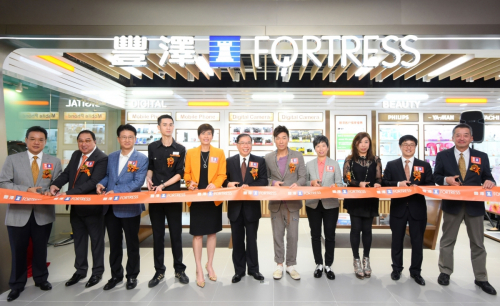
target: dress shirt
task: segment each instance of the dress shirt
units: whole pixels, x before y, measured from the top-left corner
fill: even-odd
[[[319,178],[321,181],[323,176],[325,166],[326,158],[322,161],[321,162],[318,158],[317,162]]]
[[[240,155],[240,169],[243,163],[243,158],[247,159],[245,161],[245,163],[247,168],[248,168],[249,160],[249,158],[250,154],[244,157],[240,154],[239,157]]]
[[[121,172],[124,167],[126,166],[127,162],[134,151],[134,149],[131,151],[126,155],[123,155],[120,151],[119,163],[118,170],[118,174],[119,176]]]
[[[149,161],[148,170],[153,171],[152,181],[154,186],[158,186],[161,184],[165,183],[173,177],[178,174],[182,180],[184,173],[184,166],[186,151],[185,147],[178,143],[173,138],[170,146],[164,146],[161,139],[148,145],[148,155]],[[181,189],[181,179],[175,183],[164,188],[165,191],[176,191]],[[168,167],[167,158],[174,158],[174,166]]]
[[[464,158],[465,162],[466,169],[468,169],[469,164],[470,160],[470,150],[468,147],[464,152],[460,152],[455,146],[454,150],[454,154],[456,159],[457,166],[460,158],[460,153],[462,153]],[[443,185],[449,185],[446,181],[446,179],[445,177]]]
[[[414,161],[414,156],[413,156],[409,159],[407,159],[403,157],[401,157],[403,168],[404,170],[406,165],[406,160],[409,160],[408,166],[410,171],[410,175],[411,177]],[[398,187],[407,187],[405,186],[400,186],[400,182],[398,182]]]
[[[37,155],[32,154],[29,150],[27,151],[29,158],[29,166],[31,170],[32,163],[34,159],[32,158],[35,156],[37,156],[37,160],[36,161],[39,169],[41,169],[41,165],[43,156],[43,152],[41,152]]]
[[[87,156],[87,159],[93,154],[97,147],[96,145],[93,150],[90,153],[86,154],[82,154],[82,155],[79,161],[77,171],[79,171],[82,160],[82,159],[84,155]]]

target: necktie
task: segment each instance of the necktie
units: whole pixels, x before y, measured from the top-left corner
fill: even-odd
[[[38,157],[37,156],[33,156],[33,161],[31,167],[33,178],[34,185],[36,185],[37,180],[39,173],[39,167],[37,161]]]
[[[80,172],[80,169],[87,159],[88,158],[85,154],[84,156],[83,154],[81,164],[79,166],[74,180],[73,187],[74,188],[76,181]]]
[[[465,180],[466,170],[465,160],[463,156],[463,153],[460,153],[460,156],[458,164],[460,173],[462,178],[462,181]]]
[[[405,170],[404,168],[405,172],[406,178],[409,182],[410,178],[410,174],[409,163],[410,162],[409,160],[405,160]]]
[[[243,158],[243,162],[241,166],[241,173],[243,182],[242,183],[244,182],[245,178],[246,171],[247,169],[246,162],[246,158]]]

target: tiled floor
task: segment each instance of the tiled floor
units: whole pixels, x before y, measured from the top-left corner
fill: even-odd
[[[105,273],[103,281],[91,289],[84,288],[85,280],[71,287],[65,287],[64,283],[74,272],[73,264],[74,256],[72,245],[49,249],[50,273],[49,281],[53,284],[53,290],[45,292],[34,286],[31,278],[26,288],[19,299],[7,305],[54,306],[61,305],[96,306],[126,305],[135,306],[194,305],[198,306],[209,305],[225,306],[233,305],[244,306],[257,305],[261,306],[350,305],[481,305],[499,305],[500,297],[487,295],[474,285],[470,256],[469,244],[465,228],[461,229],[460,234],[455,250],[455,260],[456,272],[452,275],[450,287],[442,287],[436,283],[439,272],[437,265],[439,251],[424,250],[424,261],[422,274],[427,283],[425,287],[418,286],[409,276],[409,271],[405,270],[400,281],[395,282],[390,279],[391,265],[390,250],[377,245],[375,240],[371,255],[373,274],[371,279],[359,280],[354,277],[352,265],[352,251],[348,248],[337,248],[335,252],[334,270],[337,279],[330,281],[324,276],[320,279],[315,279],[312,274],[315,266],[311,249],[308,223],[306,219],[301,219],[297,270],[301,273],[302,279],[296,282],[287,275],[277,282],[271,278],[274,267],[271,227],[269,219],[262,219],[259,231],[259,249],[260,269],[266,278],[262,283],[247,276],[238,284],[232,284],[233,269],[230,250],[224,247],[217,248],[215,257],[214,268],[218,275],[218,282],[211,282],[206,278],[207,286],[202,289],[196,286],[194,260],[192,251],[188,246],[184,250],[184,261],[187,266],[186,274],[192,279],[188,285],[182,285],[173,277],[171,250],[166,248],[167,279],[151,290],[147,285],[149,280],[154,274],[152,249],[149,243],[144,243],[141,248],[141,270],[138,287],[133,290],[125,290],[123,282],[110,292],[101,290],[110,276],[109,268]],[[500,243],[485,238],[485,243],[488,254],[488,267],[490,282],[499,291]],[[337,236],[338,242],[348,240],[348,230],[339,230]],[[410,250],[405,248],[404,255],[405,268],[409,268]],[[0,306],[6,305],[7,292],[0,295]],[[381,241],[380,235],[388,235],[390,231],[376,230],[377,236]],[[219,236],[226,238],[230,232],[226,228]]]

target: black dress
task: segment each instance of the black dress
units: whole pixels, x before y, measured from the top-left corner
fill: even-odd
[[[345,160],[343,172],[344,174],[344,182],[346,182],[349,187],[359,187],[359,182],[370,182],[369,188],[373,188],[375,183],[381,184],[382,178],[382,167],[380,157],[375,157],[375,161],[368,160],[364,157],[360,157],[357,162],[350,159]],[[362,198],[360,199],[344,199],[344,206],[350,215],[360,217],[374,217],[379,216],[379,198]],[[347,177],[348,172],[351,176],[350,182]]]
[[[202,236],[216,233],[222,230],[222,204],[215,206],[214,201],[209,201],[205,202],[192,202],[190,208],[190,229],[189,233],[194,236]],[[209,152],[201,152],[200,160],[200,180],[198,183],[198,189],[205,189],[208,185],[208,168],[202,167],[205,163],[208,167]],[[207,161],[207,163],[203,161]]]

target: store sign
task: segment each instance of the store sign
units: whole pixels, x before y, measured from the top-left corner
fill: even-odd
[[[19,119],[24,120],[59,120],[59,113],[57,112],[22,112],[20,113],[19,114]]]
[[[460,114],[458,113],[424,113],[424,122],[459,122],[460,120]]]
[[[419,120],[419,114],[417,113],[379,113],[378,116],[378,121],[381,122],[418,122]]]
[[[418,109],[421,102],[422,101],[383,101],[383,108],[388,109]]]
[[[220,114],[219,112],[213,113],[195,113],[177,112],[176,115],[176,120],[181,121],[220,121]]]
[[[133,100],[131,101],[132,105],[132,108],[139,109],[163,109],[168,107],[167,102],[166,100],[146,99],[142,99],[140,100]]]
[[[128,112],[127,115],[127,120],[130,121],[154,121],[156,122],[158,118],[159,117],[163,115],[172,115],[172,113],[150,113],[132,112]]]
[[[106,120],[106,112],[64,112],[64,120],[85,120],[102,121]]]
[[[484,116],[485,122],[500,122],[500,114],[496,113],[484,113]]]
[[[283,122],[322,122],[323,120],[323,113],[285,113],[279,112],[278,115],[278,121]]]
[[[272,122],[274,119],[274,113],[246,113],[248,112],[242,113],[236,113],[230,112],[229,115],[229,121],[239,121],[246,122],[244,121],[253,122]]]
[[[68,104],[64,106],[67,107],[99,107],[101,106],[91,103],[80,100],[72,99],[74,100],[68,100]]]
[[[210,36],[209,45],[209,55],[210,67],[240,68],[240,50],[241,52],[240,36]]]

